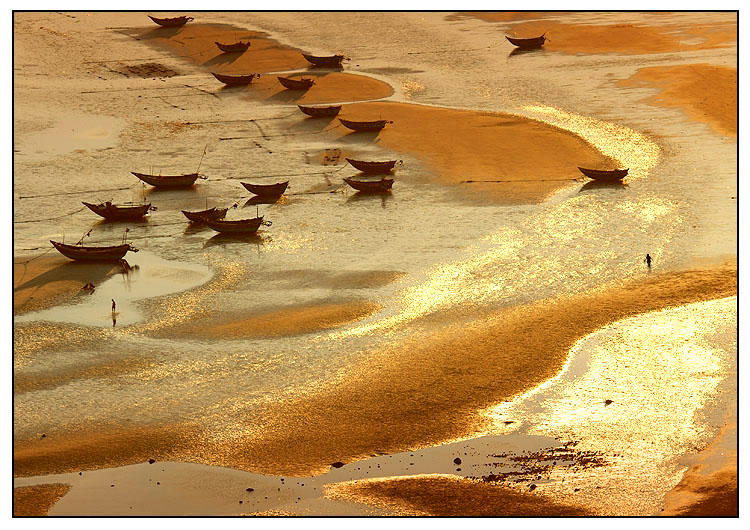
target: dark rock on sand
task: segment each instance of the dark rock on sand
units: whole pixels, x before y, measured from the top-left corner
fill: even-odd
[[[335,468],[340,468],[344,466],[344,463],[339,461],[338,462],[332,463],[331,466]]]

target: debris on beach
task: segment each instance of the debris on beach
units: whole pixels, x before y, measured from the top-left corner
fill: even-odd
[[[331,464],[332,467],[336,468],[340,468],[344,466],[344,463],[339,461],[336,462]]]
[[[454,459],[454,463],[457,465],[460,465],[462,462],[461,458],[458,457]]]
[[[156,462],[156,460],[152,458],[151,458],[148,460],[149,464],[152,464]]]

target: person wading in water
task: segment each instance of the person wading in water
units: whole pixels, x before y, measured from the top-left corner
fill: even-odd
[[[112,304],[111,309],[112,307],[112,312],[115,312],[116,308],[116,304],[114,299],[112,299]]]
[[[652,260],[651,256],[647,253],[646,257],[644,261],[646,262],[649,269],[651,268],[651,264]]]

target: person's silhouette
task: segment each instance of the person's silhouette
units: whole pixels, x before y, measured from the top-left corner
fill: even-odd
[[[115,312],[116,308],[116,304],[114,299],[112,299],[112,307],[111,305],[112,312]]]
[[[646,262],[649,269],[651,268],[651,264],[652,260],[651,255],[647,253],[644,261]]]

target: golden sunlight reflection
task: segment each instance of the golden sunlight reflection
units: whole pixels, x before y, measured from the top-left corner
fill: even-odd
[[[700,412],[711,406],[720,386],[736,369],[736,296],[638,316],[612,324],[579,341],[571,351],[565,367],[556,377],[512,400],[483,411],[489,422],[487,434],[509,433],[508,420],[518,431],[532,435],[554,436],[559,439],[580,441],[577,449],[603,452],[611,462],[604,468],[587,470],[585,477],[589,487],[595,483],[601,491],[588,499],[605,513],[629,514],[638,512],[638,504],[647,501],[658,504],[658,496],[679,482],[684,467],[677,460],[680,455],[703,446],[714,436]],[[548,493],[563,494],[572,483],[568,482],[545,488]],[[618,477],[632,476],[635,472],[635,483],[621,481]],[[623,488],[638,489],[633,495],[622,495]],[[571,477],[580,483],[584,476]]]
[[[645,135],[623,126],[568,112],[558,108],[542,105],[533,105],[522,107],[530,116],[577,134],[593,145],[605,155],[618,161],[622,166],[630,169],[627,180],[635,180],[646,176],[649,170],[657,165],[660,148]]]
[[[425,91],[425,86],[418,82],[413,80],[407,80],[402,83],[401,89],[405,99],[411,99],[414,94],[421,93]]]

